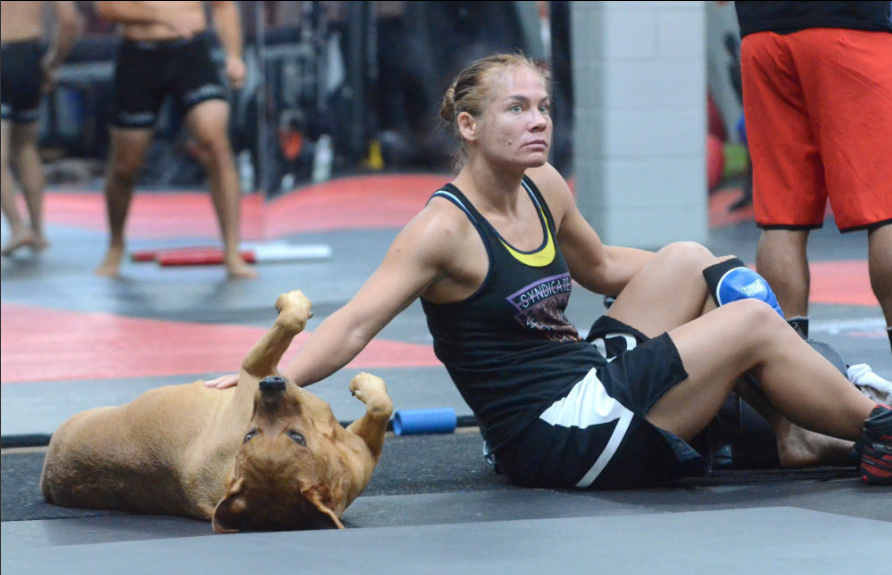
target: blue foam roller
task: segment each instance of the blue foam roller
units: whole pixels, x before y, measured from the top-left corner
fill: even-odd
[[[457,427],[457,418],[454,408],[435,408],[433,409],[413,409],[396,411],[393,418],[393,431],[397,435],[452,433]]]

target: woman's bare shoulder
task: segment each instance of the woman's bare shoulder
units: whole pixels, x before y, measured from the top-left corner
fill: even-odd
[[[417,250],[433,254],[447,255],[453,248],[461,246],[473,229],[473,224],[464,211],[456,204],[445,198],[435,196],[428,203],[403,229],[399,235],[401,240],[407,242]]]
[[[540,167],[528,169],[525,173],[533,182],[541,193],[556,219],[560,220],[565,213],[570,210],[575,201],[572,192],[563,176],[550,164],[547,163]]]

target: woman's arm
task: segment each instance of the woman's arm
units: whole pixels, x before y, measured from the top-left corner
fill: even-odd
[[[604,245],[598,235],[578,210],[572,193],[562,176],[551,166],[547,164],[540,168],[529,170],[528,174],[543,194],[556,221],[557,235],[560,246],[574,280],[587,289],[600,294],[617,295],[629,281],[653,256],[653,252],[639,249]]]
[[[404,228],[393,242],[379,267],[348,303],[325,320],[299,349],[282,373],[303,387],[325,378],[342,368],[361,352],[376,334],[431,286],[442,279],[445,263],[453,252],[449,249],[450,241],[440,220],[430,208],[426,208]]]
[[[299,348],[289,363],[281,372],[302,387],[324,379],[345,366],[360,353],[378,332],[429,288],[447,277],[445,271],[451,258],[461,251],[454,248],[454,237],[442,217],[429,205],[403,229],[391,245],[380,266],[347,304],[326,319]],[[205,382],[208,387],[225,388],[237,384],[237,376],[227,375]]]

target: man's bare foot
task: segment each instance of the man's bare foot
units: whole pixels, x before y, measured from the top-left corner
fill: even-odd
[[[0,252],[4,256],[9,256],[19,249],[26,246],[31,246],[34,240],[33,234],[29,231],[18,235],[13,234],[13,235]]]
[[[41,252],[45,250],[50,246],[50,242],[44,237],[35,235],[29,245],[32,250],[36,253]]]
[[[227,272],[230,279],[255,279],[259,277],[259,273],[243,260],[240,257],[236,259],[231,259],[226,262]]]
[[[110,247],[101,265],[95,269],[95,274],[99,276],[116,278],[120,276],[120,267],[123,260],[124,252],[124,247]]]
[[[849,454],[854,442],[839,439],[803,429],[791,423],[789,429],[782,436],[778,434],[778,452],[781,468],[798,468],[812,466],[846,466],[851,465]]]

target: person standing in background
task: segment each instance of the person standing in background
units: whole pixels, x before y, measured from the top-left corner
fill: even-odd
[[[822,227],[828,197],[840,232],[867,230],[870,285],[881,306],[892,346],[892,135],[892,25],[888,0],[823,2],[794,1],[776,2],[752,1],[735,2],[741,37],[741,59],[744,115],[753,171],[755,220],[762,231],[757,250],[756,269],[770,283],[789,322],[808,335],[808,303],[810,279],[806,248],[810,230]]]
[[[185,115],[185,121],[199,148],[199,154],[208,171],[212,198],[223,237],[225,265],[230,278],[255,278],[258,274],[242,258],[239,252],[241,192],[228,135],[230,108],[224,87],[210,53],[210,47],[203,33],[208,25],[202,1],[99,1],[97,7],[100,17],[120,23],[123,38],[116,61],[112,117],[111,150],[105,192],[110,230],[109,248],[103,261],[95,272],[100,276],[118,277],[125,250],[124,228],[135,185],[153,137],[161,106],[166,97],[173,95]],[[246,69],[242,56],[242,38],[238,8],[233,1],[210,2],[215,29],[226,54],[225,72],[232,87],[238,89],[244,84]]]
[[[47,93],[54,88],[57,69],[67,56],[74,43],[77,31],[77,14],[74,2],[68,1],[43,2],[5,1],[0,4],[0,42],[2,46],[2,61],[0,65],[0,96],[2,100],[2,116],[0,134],[2,145],[2,178],[0,184],[2,195],[2,211],[10,224],[11,238],[2,248],[2,255],[7,256],[26,246],[36,253],[48,248],[43,226],[43,200],[45,184],[38,146],[39,133],[38,110],[42,93]],[[44,34],[42,16],[47,4],[52,5],[58,29],[46,53],[42,55],[41,39]],[[29,218],[28,226],[24,222],[17,206],[15,190],[16,184],[12,169],[13,163],[16,168],[18,183],[24,195]]]

